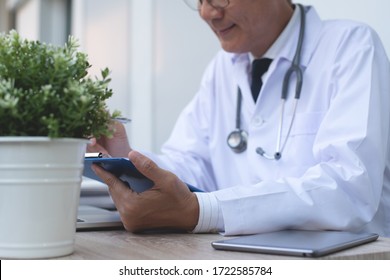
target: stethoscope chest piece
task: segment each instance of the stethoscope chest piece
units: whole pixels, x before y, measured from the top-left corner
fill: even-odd
[[[241,153],[245,151],[247,147],[248,135],[246,131],[240,129],[236,129],[230,133],[227,139],[227,143],[230,148],[236,153]]]

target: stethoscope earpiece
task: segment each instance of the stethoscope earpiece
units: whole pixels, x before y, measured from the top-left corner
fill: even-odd
[[[256,149],[256,153],[265,158],[269,160],[280,160],[282,156],[282,153],[280,152],[274,152],[276,153],[272,156],[268,155],[267,154],[264,150],[263,148],[259,147],[257,148]]]

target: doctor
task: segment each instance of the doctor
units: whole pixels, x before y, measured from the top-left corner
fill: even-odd
[[[322,21],[313,7],[302,7],[287,0],[199,0],[191,1],[219,39],[222,49],[211,62],[205,72],[198,92],[181,114],[169,139],[163,147],[161,155],[139,153],[130,149],[123,126],[117,124],[116,136],[111,139],[97,139],[90,146],[88,150],[106,152],[114,156],[128,156],[140,171],[155,182],[155,187],[139,195],[131,191],[115,177],[95,165],[94,170],[107,184],[127,230],[134,232],[156,228],[170,228],[196,232],[221,232],[227,235],[249,234],[286,229],[368,231],[390,237],[390,153],[389,149],[390,103],[390,64],[377,34],[367,26],[349,21]],[[267,72],[258,78],[252,78],[252,61],[258,58],[267,58],[270,64]],[[205,193],[191,193],[183,182],[202,188]],[[262,88],[252,95],[251,83],[262,80]]]

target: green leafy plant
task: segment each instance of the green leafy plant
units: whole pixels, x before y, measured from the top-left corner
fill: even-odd
[[[16,31],[11,31],[7,34],[0,34],[0,136],[47,136],[53,138],[65,137],[76,138],[84,138],[92,135],[96,137],[104,135],[111,135],[110,123],[113,117],[120,116],[119,112],[109,113],[105,101],[112,96],[112,90],[108,88],[110,80],[108,67],[100,72],[102,77],[93,79],[87,76],[90,65],[86,54],[77,51],[78,43],[73,37],[69,37],[68,41],[62,48],[36,41],[22,39]]]

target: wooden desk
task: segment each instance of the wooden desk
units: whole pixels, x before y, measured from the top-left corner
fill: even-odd
[[[296,257],[239,252],[221,251],[213,249],[209,243],[215,240],[226,238],[218,234],[179,234],[175,233],[153,234],[132,234],[122,230],[117,230],[113,231],[102,231],[76,232],[76,239],[75,252],[71,255],[61,258],[64,259],[83,259],[94,260],[98,259],[121,260],[129,259],[140,260],[148,260],[152,259],[163,260],[170,260],[174,259],[183,260],[207,260],[211,259],[222,260],[251,260],[260,259],[267,260],[300,259]],[[326,256],[322,259],[390,259],[390,238],[380,238],[376,241]]]

